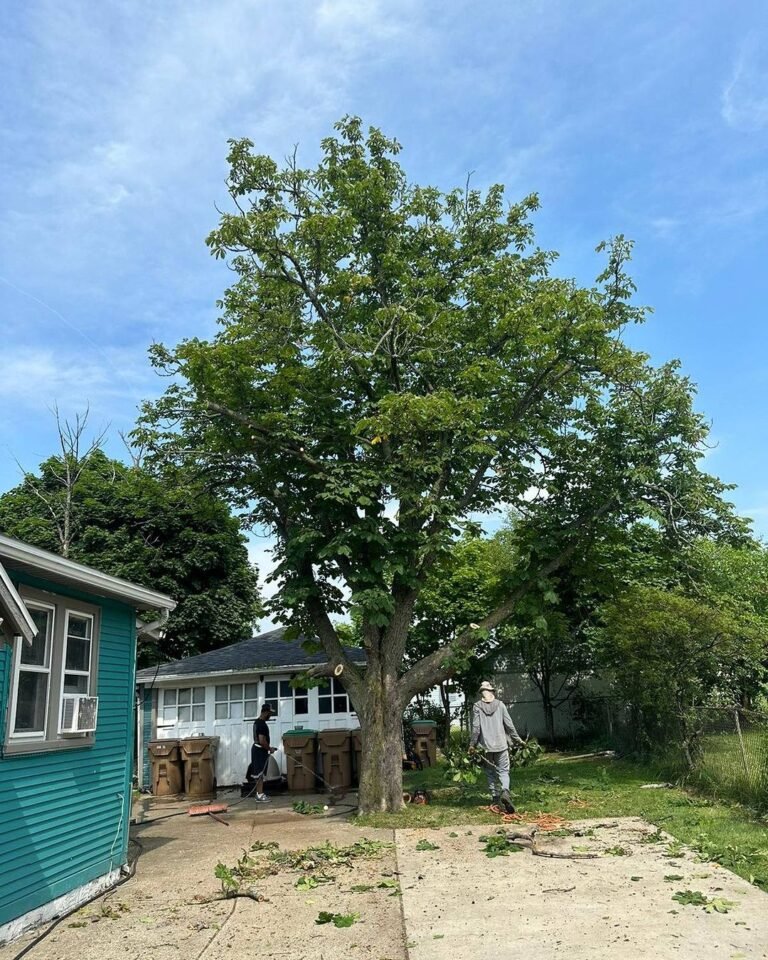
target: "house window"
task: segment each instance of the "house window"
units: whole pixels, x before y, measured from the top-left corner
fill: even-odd
[[[11,737],[28,737],[45,738],[47,723],[47,712],[50,682],[52,642],[55,607],[29,604],[28,609],[38,631],[31,645],[21,641],[18,648]]]
[[[205,722],[205,687],[186,687],[188,688],[168,689],[163,690],[163,720],[167,723],[176,723]]]
[[[78,696],[97,697],[99,626],[100,609],[95,606],[74,601],[50,592],[22,587],[19,592],[37,629],[37,634],[31,644],[19,638],[14,645],[8,716],[6,724],[8,753],[24,753],[84,746],[93,742],[94,733],[64,733],[62,721],[65,709]]]
[[[264,686],[264,703],[270,703],[272,710],[272,719],[278,718],[280,711],[280,699],[287,699],[292,697],[293,693],[289,680],[266,680]]]
[[[258,683],[239,683],[226,685],[217,685],[215,689],[215,719],[220,720],[232,719],[253,720],[258,716]]]
[[[272,719],[279,717],[281,702],[287,701],[292,702],[294,716],[307,716],[309,712],[309,697],[308,690],[302,687],[294,688],[290,680],[282,679],[280,680],[266,680],[264,686],[264,703],[269,703],[272,708]]]
[[[309,702],[308,689],[301,687],[297,687],[293,689],[294,703],[294,714],[298,716],[308,715],[309,711]]]
[[[350,712],[350,708],[348,696],[342,685],[338,679],[334,677],[322,684],[318,689],[319,714],[342,714]]]

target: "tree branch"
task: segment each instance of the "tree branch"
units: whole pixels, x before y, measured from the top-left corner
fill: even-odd
[[[520,600],[528,591],[537,579],[545,578],[561,567],[574,553],[580,541],[574,538],[560,553],[538,570],[536,576],[529,576],[512,594],[508,599],[475,625],[468,627],[453,642],[432,652],[413,665],[400,679],[404,702],[408,702],[416,693],[451,677],[455,671],[455,667],[449,663],[451,658],[465,656],[479,643],[478,632],[491,631],[506,621],[514,612]],[[569,529],[574,532],[590,524],[606,513],[615,501],[612,497],[587,515],[578,518]]]

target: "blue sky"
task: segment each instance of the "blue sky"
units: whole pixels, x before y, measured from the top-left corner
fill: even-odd
[[[709,469],[739,486],[733,498],[768,533],[768,441],[764,399],[768,382],[765,276],[768,223],[768,35],[763,0],[620,3],[595,0],[417,2],[413,0],[162,0],[55,0],[7,4],[0,44],[0,312],[3,334],[0,364],[0,491],[19,482],[17,460],[30,468],[54,450],[51,404],[70,414],[90,403],[94,427],[111,425],[110,451],[119,454],[118,430],[131,429],[138,402],[163,388],[146,363],[147,344],[212,332],[216,300],[230,279],[226,267],[210,258],[203,241],[224,202],[226,139],[248,135],[260,150],[282,157],[298,143],[300,158],[311,164],[320,138],[341,115],[355,112],[404,143],[402,159],[412,178],[447,188],[463,183],[471,170],[475,184],[506,183],[511,200],[537,190],[544,206],[536,219],[540,244],[561,251],[560,271],[590,282],[600,267],[592,250],[600,240],[621,231],[637,241],[634,271],[643,301],[656,312],[633,340],[659,361],[678,356],[699,388],[699,406],[712,420],[716,447],[708,457]],[[253,556],[263,564],[266,542],[254,542]]]

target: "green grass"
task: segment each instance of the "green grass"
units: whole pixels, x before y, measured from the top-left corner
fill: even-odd
[[[547,755],[531,767],[513,771],[512,794],[520,811],[553,813],[570,820],[638,816],[656,825],[699,852],[702,858],[716,861],[768,891],[768,824],[745,807],[712,800],[680,788],[643,790],[641,785],[666,779],[652,768],[624,761],[607,761],[603,759],[569,760],[565,755]],[[482,788],[460,788],[446,782],[441,766],[405,775],[406,789],[426,789],[432,795],[429,805],[410,805],[398,814],[376,814],[358,818],[357,822],[363,826],[397,828],[421,828],[498,823],[498,818],[478,808],[490,801]]]

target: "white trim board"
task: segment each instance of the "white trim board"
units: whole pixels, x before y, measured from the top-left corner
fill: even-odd
[[[304,664],[295,665],[289,664],[282,665],[258,666],[211,672],[158,675],[154,677],[137,677],[136,682],[137,686],[146,685],[157,688],[167,684],[174,686],[196,686],[205,685],[207,681],[215,681],[220,678],[249,677],[268,674],[303,673],[312,667],[323,664]]]
[[[50,902],[0,926],[0,946],[6,945],[26,933],[67,913],[76,909],[95,897],[114,887],[120,878],[122,871],[118,868]]]
[[[0,534],[0,561],[5,560],[25,571],[65,585],[73,586],[87,592],[128,602],[138,609],[156,610],[161,609],[173,610],[177,603],[170,597],[126,580],[106,574],[98,570]]]
[[[21,635],[27,643],[31,644],[38,631],[36,626],[20,595],[11,580],[1,561],[0,564],[0,602],[11,619],[11,634],[16,635]]]

